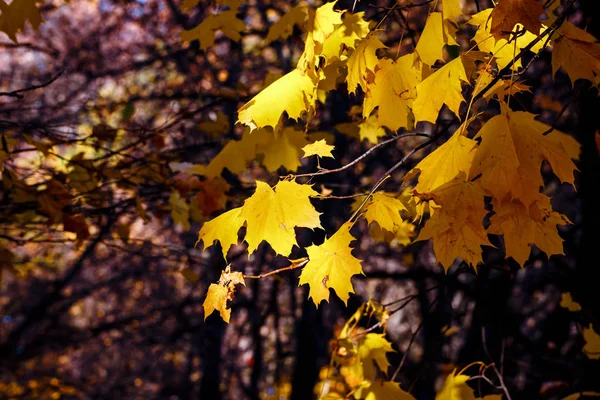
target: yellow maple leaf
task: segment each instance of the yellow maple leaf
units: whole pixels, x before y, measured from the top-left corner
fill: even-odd
[[[415,225],[408,221],[403,220],[400,225],[394,225],[393,233],[382,229],[379,225],[369,225],[369,235],[375,240],[381,242],[387,242],[391,248],[397,248],[400,246],[406,246],[411,243],[415,235]]]
[[[482,174],[481,185],[497,199],[503,200],[505,196],[512,198],[519,198],[526,206],[538,198],[539,188],[543,186],[543,181],[540,170],[541,163],[545,160],[551,164],[553,171],[562,182],[574,183],[573,172],[576,168],[572,161],[570,156],[560,142],[560,136],[550,139],[542,134],[548,130],[548,126],[534,119],[535,115],[525,112],[514,112],[503,105],[502,114],[495,116],[486,123],[475,137],[481,137],[481,142],[475,154],[471,168],[470,176]]]
[[[545,13],[543,4],[536,0],[501,0],[493,9],[490,14],[491,24],[490,33],[498,39],[504,38],[509,39],[512,31],[516,24],[521,23],[529,32],[539,32],[541,25],[540,16]]]
[[[380,126],[377,113],[372,113],[374,114],[369,115],[365,120],[358,124],[358,136],[361,141],[366,139],[369,143],[373,144],[377,144],[379,142],[379,138],[387,135],[386,131]]]
[[[402,226],[403,221],[400,215],[400,211],[407,211],[405,205],[391,193],[382,192],[378,192],[373,194],[370,200],[365,204],[363,214],[369,224],[375,222],[383,229],[389,232],[393,233],[395,229],[395,226]]]
[[[365,400],[414,400],[415,398],[409,393],[401,389],[400,384],[396,382],[386,381],[378,381],[373,383],[368,387],[368,391],[366,395]]]
[[[202,240],[205,249],[211,246],[218,240],[221,244],[224,258],[226,258],[229,248],[233,245],[238,243],[238,231],[244,225],[244,220],[241,216],[241,206],[228,211],[209,221],[205,222],[201,229],[200,229],[196,245]]]
[[[221,318],[228,324],[230,320],[231,309],[227,308],[227,301],[232,300],[235,292],[235,285],[240,284],[245,286],[244,275],[240,272],[230,272],[230,266],[227,266],[225,270],[223,271],[217,284],[211,284],[208,289],[206,297],[203,303],[204,313],[204,320],[215,311],[219,311]]]
[[[321,228],[319,213],[315,210],[308,197],[319,195],[310,185],[303,185],[290,181],[281,181],[276,185],[274,190],[266,183],[258,181],[255,193],[246,200],[239,216],[245,220],[247,225],[245,240],[248,244],[248,251],[251,255],[262,241],[267,241],[277,254],[286,256],[290,254],[293,246],[297,244],[294,231],[294,227]]]
[[[574,301],[570,292],[564,292],[566,293],[562,293],[561,297],[560,306],[572,312],[574,312],[581,311],[582,307],[581,306],[578,302]]]
[[[366,91],[368,82],[374,80],[374,74],[375,68],[379,61],[376,55],[377,50],[386,47],[379,39],[377,32],[373,32],[360,41],[348,59],[347,62],[348,73],[346,78],[348,91],[350,93],[355,93],[358,85]]]
[[[299,285],[308,284],[310,288],[309,295],[317,307],[322,300],[329,301],[329,288],[333,289],[341,300],[346,303],[349,297],[349,293],[354,293],[351,277],[356,274],[363,274],[360,261],[351,254],[350,243],[356,239],[350,233],[351,223],[346,223],[340,227],[336,233],[327,239],[319,246],[313,245],[306,248],[310,260],[303,269],[300,278]]]
[[[483,219],[487,213],[484,204],[484,192],[477,182],[466,181],[466,174],[462,171],[452,180],[428,193],[420,193],[415,191],[415,195],[423,201],[433,200],[438,207],[426,223],[416,240],[422,240],[433,239],[434,252],[439,263],[447,270],[458,257],[470,265],[475,266],[482,261],[481,250],[482,245],[491,245],[488,239],[487,234],[483,227]]]
[[[394,351],[389,341],[385,338],[385,334],[368,333],[362,337],[358,344],[358,355],[362,363],[363,375],[366,380],[374,380],[376,376],[375,364],[379,369],[380,371],[387,375],[387,371],[390,364],[387,359],[386,353]]]
[[[461,374],[457,375],[455,369],[446,379],[441,389],[436,394],[435,400],[476,400],[473,390],[468,386],[467,382],[470,378],[470,376]]]
[[[275,128],[278,124],[284,112],[287,112],[288,117],[296,120],[306,113],[312,113],[315,104],[316,94],[316,86],[317,82],[307,74],[298,69],[295,69],[271,84],[238,110],[238,122],[250,127],[251,131],[260,128],[268,126]],[[275,129],[275,136],[279,134]]]
[[[24,30],[26,22],[29,22],[34,30],[37,30],[43,20],[40,11],[38,7],[38,3],[43,3],[43,0],[13,0],[8,5],[4,0],[0,0],[0,32],[4,32],[12,41],[17,42],[16,34]]]
[[[460,0],[442,0],[442,14],[444,19],[447,19],[452,21],[456,20],[459,16],[463,14],[460,4]]]
[[[303,158],[309,157],[313,155],[317,155],[319,157],[327,157],[334,158],[331,152],[335,147],[327,144],[326,139],[321,139],[307,145],[302,148],[304,152]]]
[[[340,58],[341,54],[348,49],[355,49],[356,42],[366,37],[369,32],[368,24],[363,18],[365,12],[357,13],[344,13],[342,23],[324,40],[320,54],[326,58],[327,62]]]
[[[460,171],[468,173],[470,169],[477,145],[477,142],[463,135],[463,130],[461,125],[456,131],[450,139],[418,163],[412,170],[407,173],[403,179],[405,181],[410,180],[419,173],[418,185],[416,185],[415,190],[422,193],[431,191],[455,178]]]
[[[600,336],[594,329],[592,324],[590,323],[589,327],[583,329],[583,336],[586,343],[583,350],[587,357],[591,359],[600,359]]]
[[[294,26],[298,25],[302,25],[306,22],[308,15],[307,5],[303,4],[293,7],[277,20],[269,29],[266,39],[266,45],[280,38],[287,39],[293,32]]]
[[[223,11],[218,14],[212,14],[208,16],[197,26],[189,30],[184,30],[181,34],[182,41],[188,41],[199,40],[201,50],[207,50],[210,46],[214,45],[216,31],[222,31],[224,35],[234,41],[239,41],[241,37],[240,32],[246,28],[244,22],[236,17],[237,11],[231,10]]]
[[[518,199],[509,200],[502,202],[493,200],[495,214],[491,217],[488,232],[494,234],[503,234],[505,243],[506,255],[511,257],[523,267],[530,254],[530,244],[534,244],[549,256],[556,254],[563,254],[563,241],[558,234],[556,226],[569,223],[567,218],[551,209],[550,199],[546,196],[538,193],[537,200],[527,206]]]
[[[416,86],[417,95],[413,105],[413,110],[416,121],[428,121],[434,123],[437,119],[440,110],[445,103],[454,114],[459,115],[459,108],[464,99],[462,92],[461,82],[468,82],[462,57],[458,57],[435,72]],[[444,87],[444,91],[439,89]]]
[[[324,43],[325,39],[331,35],[337,26],[342,23],[341,12],[332,9],[337,4],[337,0],[324,4],[315,10],[308,22],[308,31],[312,33],[313,40],[322,44]]]
[[[590,81],[595,84],[595,75],[600,75],[600,45],[595,37],[583,30],[578,28],[566,20],[561,27],[557,30],[558,37],[554,40],[554,45],[552,53],[552,61],[553,77],[561,67],[569,76],[572,84],[578,79],[585,79]]]
[[[380,60],[375,69],[375,78],[373,83],[368,83],[363,106],[363,117],[368,117],[376,106],[378,109],[378,122],[380,126],[386,126],[391,130],[395,131],[402,127],[408,127],[411,125],[409,121],[410,108],[414,97],[414,89],[419,81],[420,75],[418,70],[414,68],[414,52],[401,57],[394,61],[386,58]]]
[[[294,127],[286,127],[281,134],[276,137],[263,129],[254,132],[250,135],[260,134],[264,137],[257,146],[257,154],[263,154],[262,163],[268,171],[275,172],[282,166],[289,171],[296,171],[301,164],[300,160],[302,148],[308,143],[304,130],[295,129]]]
[[[442,58],[442,50],[445,45],[458,45],[454,37],[457,30],[448,20],[443,19],[442,13],[437,12],[433,12],[428,17],[424,28],[415,50],[421,60],[428,65],[434,65],[437,60]]]
[[[493,54],[495,60],[499,68],[503,68],[509,64],[515,56],[515,44],[518,52],[529,45],[533,41],[537,39],[537,35],[529,31],[524,30],[522,24],[517,24],[512,31],[514,33],[520,32],[518,36],[510,44],[506,38],[496,38],[491,32],[492,24],[490,18],[493,9],[489,8],[474,15],[467,23],[478,27],[473,39],[477,44],[480,50],[486,52]],[[534,53],[538,53],[543,47],[543,42],[539,42],[529,50]],[[512,67],[516,71],[521,65],[521,60],[517,60]]]

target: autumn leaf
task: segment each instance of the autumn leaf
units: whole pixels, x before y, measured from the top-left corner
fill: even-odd
[[[267,44],[268,44],[280,38],[285,39],[291,35],[295,26],[304,24],[306,22],[308,15],[308,11],[305,4],[300,4],[294,7],[293,7],[283,15],[273,24],[270,27],[265,40]]]
[[[351,223],[346,223],[340,227],[337,232],[320,245],[313,245],[306,248],[310,260],[303,269],[300,278],[299,285],[309,284],[309,295],[317,307],[323,299],[329,302],[329,288],[333,289],[341,300],[346,303],[349,297],[349,293],[354,293],[351,277],[356,274],[363,274],[360,261],[351,254],[350,243],[355,239],[350,233]]]
[[[365,400],[414,400],[415,398],[409,393],[401,389],[400,384],[396,382],[386,381],[378,381],[373,383],[368,387],[368,391],[366,395]]]
[[[400,211],[406,211],[405,205],[392,194],[383,192],[378,192],[373,194],[369,201],[365,204],[363,214],[369,224],[375,222],[383,229],[389,232],[393,233],[396,226],[401,226],[403,221],[400,215]]]
[[[586,79],[596,84],[595,76],[600,75],[600,45],[595,37],[583,30],[578,28],[566,20],[557,31],[557,36],[554,41],[554,45],[552,53],[552,63],[553,77],[561,67],[568,75],[573,86],[577,79]]]
[[[394,351],[389,341],[385,338],[385,334],[368,333],[359,341],[358,348],[358,355],[362,363],[363,375],[366,380],[374,380],[376,376],[375,364],[381,372],[387,375],[387,371],[390,364],[387,358],[386,353]]]
[[[468,386],[467,382],[470,378],[470,376],[461,374],[457,375],[455,369],[446,379],[441,389],[436,394],[435,400],[476,400],[473,390]]]
[[[537,39],[537,34],[540,30],[531,32],[524,29],[521,24],[517,24],[511,31],[516,37],[509,43],[506,38],[499,38],[494,36],[491,31],[492,25],[490,18],[491,14],[494,9],[490,8],[482,11],[472,16],[468,23],[478,27],[473,39],[477,44],[479,50],[492,54],[494,60],[499,68],[503,68],[513,61],[516,55],[514,51],[519,52],[526,47],[532,42]],[[531,47],[530,51],[537,54],[543,47],[543,43],[541,41]],[[513,62],[512,69],[516,70],[522,65],[520,59]]]
[[[346,80],[349,93],[355,93],[358,85],[365,91],[369,81],[372,82],[374,77],[375,68],[379,61],[376,55],[377,50],[386,47],[380,40],[376,32],[370,34],[359,42],[355,49],[350,56],[347,61],[348,72]]]
[[[0,0],[0,32],[4,32],[12,41],[17,42],[16,34],[23,31],[27,22],[29,22],[33,29],[37,30],[43,20],[39,8],[38,4],[43,3],[43,0],[14,0],[7,5],[5,1]]]
[[[334,158],[331,152],[335,147],[327,144],[326,139],[321,139],[307,145],[302,148],[304,154],[303,158],[309,157],[313,155],[317,155],[319,157],[327,157]]]
[[[439,59],[443,59],[442,54],[443,47],[446,45],[458,45],[454,37],[457,30],[451,23],[443,18],[442,13],[434,12],[428,16],[424,29],[418,42],[415,50],[421,60],[426,64],[432,66]]]
[[[407,181],[419,174],[418,183],[415,187],[416,192],[430,192],[453,179],[461,172],[468,173],[470,169],[477,145],[477,142],[463,135],[463,128],[461,125],[452,136],[452,137],[422,160],[410,171],[409,171],[402,180]]]
[[[456,20],[459,16],[463,14],[460,4],[460,0],[442,0],[442,11],[443,19],[447,19],[452,21]]]
[[[290,126],[284,128],[282,132],[277,136],[263,130],[256,131],[250,135],[260,134],[264,137],[258,141],[257,150],[257,155],[262,155],[262,164],[266,167],[268,171],[275,172],[282,166],[289,171],[296,171],[301,164],[300,160],[302,148],[308,144],[304,130],[300,130]]]
[[[237,11],[231,10],[227,10],[219,13],[210,15],[203,20],[198,26],[190,30],[184,30],[181,34],[182,41],[191,41],[198,40],[200,44],[200,48],[205,51],[210,47],[214,45],[216,31],[222,31],[224,35],[234,41],[239,41],[241,37],[240,32],[244,30],[245,26],[244,22],[236,17]]]
[[[221,318],[228,324],[230,320],[231,310],[227,306],[227,301],[233,300],[236,285],[239,284],[245,285],[244,277],[241,272],[230,272],[230,266],[227,266],[225,270],[223,271],[217,284],[210,284],[206,297],[203,303],[204,313],[204,320],[215,311],[219,311]]]
[[[586,343],[583,349],[583,351],[589,359],[600,359],[600,336],[594,329],[591,323],[588,328],[583,328],[583,336]]]
[[[267,241],[277,254],[286,256],[290,254],[293,246],[297,244],[294,231],[294,227],[321,228],[319,215],[310,202],[309,197],[319,195],[310,185],[303,185],[290,181],[280,181],[273,190],[267,183],[258,181],[255,193],[245,201],[239,216],[246,221],[246,233],[245,240],[248,244],[248,251],[251,255],[262,241]]]
[[[457,256],[468,264],[475,266],[482,261],[481,246],[485,245],[492,246],[483,227],[483,219],[487,213],[484,206],[484,192],[477,182],[466,181],[466,174],[462,171],[457,177],[428,193],[420,193],[415,190],[415,195],[423,201],[433,200],[439,207],[426,223],[416,240],[426,240],[432,238],[435,255],[439,263],[447,270],[453,263]]]
[[[526,206],[538,198],[539,188],[543,186],[543,181],[540,170],[540,166],[544,160],[549,162],[554,172],[562,182],[574,184],[574,177],[573,172],[576,168],[564,147],[560,142],[560,138],[550,139],[543,134],[548,130],[548,126],[534,119],[535,115],[525,112],[514,112],[504,106],[502,114],[495,116],[484,125],[476,136],[481,138],[481,142],[475,154],[471,168],[470,176],[481,174],[481,186],[496,198],[502,200],[506,197],[521,200]]]
[[[490,220],[489,233],[504,235],[506,254],[523,266],[529,257],[530,251],[529,244],[534,244],[549,256],[556,254],[563,254],[563,241],[558,234],[556,226],[571,223],[566,217],[552,210],[550,199],[542,194],[538,194],[537,200],[527,205],[518,199],[508,200],[501,202],[493,199],[494,213]]]
[[[191,228],[189,221],[189,205],[184,197],[181,196],[178,191],[173,191],[169,199],[169,203],[171,208],[171,213],[173,220],[175,224],[180,225],[183,229],[187,231]]]
[[[409,118],[410,108],[414,95],[414,89],[419,81],[419,72],[413,67],[414,63],[414,54],[408,54],[395,61],[388,59],[381,59],[375,68],[375,78],[373,83],[368,84],[363,106],[363,117],[368,117],[374,108],[378,107],[378,122],[380,126],[385,126],[394,131],[402,127],[410,127]]]
[[[238,122],[250,127],[251,132],[256,129],[269,126],[275,129],[275,135],[278,136],[278,131],[274,128],[277,126],[284,112],[287,113],[288,117],[296,120],[306,113],[310,113],[313,111],[316,97],[316,83],[309,75],[304,73],[299,69],[295,69],[270,85],[238,110]]]
[[[566,292],[561,295],[561,297],[560,306],[572,312],[574,312],[581,311],[581,305],[575,301],[574,301],[570,292]]]
[[[378,119],[378,115],[374,113],[369,115],[366,119],[358,124],[358,136],[361,141],[366,139],[369,143],[373,144],[377,144],[379,142],[379,138],[382,137],[387,136],[386,130],[380,126]]]
[[[238,231],[244,225],[244,220],[241,216],[241,206],[228,211],[209,221],[205,222],[201,229],[200,229],[196,245],[201,241],[203,242],[205,250],[219,240],[224,258],[227,258],[227,252],[231,246],[238,243]]]
[[[509,39],[515,25],[520,22],[529,32],[539,32],[541,25],[540,17],[545,14],[543,4],[536,0],[501,0],[493,9],[490,16],[491,22],[490,33],[497,39],[505,38]]]
[[[416,90],[417,94],[413,106],[413,110],[416,121],[428,121],[434,123],[437,119],[439,112],[445,103],[454,114],[459,115],[459,108],[464,99],[462,92],[461,82],[468,82],[462,57],[458,57],[441,68],[424,80],[418,84]],[[439,89],[444,87],[444,91]]]

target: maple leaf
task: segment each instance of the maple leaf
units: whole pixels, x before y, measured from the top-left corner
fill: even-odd
[[[564,292],[566,293],[562,293],[561,297],[560,306],[572,312],[582,311],[581,310],[582,308],[580,304],[573,300],[572,296],[570,292]]]
[[[587,357],[591,359],[600,359],[600,336],[594,329],[592,324],[590,323],[589,327],[583,329],[583,336],[586,343],[583,350]]]
[[[434,252],[439,263],[447,270],[457,257],[469,264],[475,266],[482,261],[481,252],[481,245],[491,245],[483,226],[483,219],[487,213],[484,204],[484,192],[477,181],[473,182],[466,181],[466,174],[462,171],[452,180],[428,193],[420,193],[415,190],[415,195],[424,201],[433,200],[439,207],[427,222],[415,241],[433,239]]]
[[[235,292],[235,285],[240,284],[245,286],[244,275],[240,272],[230,272],[230,266],[227,266],[225,270],[223,271],[217,284],[211,284],[208,289],[206,297],[203,303],[204,313],[204,320],[215,311],[219,311],[221,317],[227,324],[230,321],[231,309],[227,308],[227,301],[232,300]]]
[[[328,62],[340,58],[341,54],[346,50],[355,48],[355,43],[366,37],[369,32],[368,24],[363,18],[364,12],[354,13],[344,13],[342,23],[336,27],[334,31],[325,39],[322,45],[322,49],[319,53],[325,57]]]
[[[442,13],[437,12],[433,12],[428,17],[423,31],[415,49],[420,59],[427,65],[434,65],[437,60],[442,58],[442,50],[445,45],[458,45],[454,37],[457,30],[449,21],[442,18]]]
[[[442,11],[443,19],[447,19],[452,21],[456,20],[459,16],[463,14],[460,4],[460,0],[442,0]]]
[[[470,378],[470,376],[460,374],[456,376],[456,368],[446,379],[441,389],[436,394],[435,400],[476,400],[473,390],[468,386],[467,382]]]
[[[315,10],[314,14],[309,19],[308,24],[308,31],[312,33],[313,40],[322,44],[329,35],[332,34],[336,27],[342,23],[341,12],[333,10],[333,8],[336,4],[337,0],[324,4]]]
[[[266,167],[268,171],[275,172],[282,166],[289,171],[296,171],[301,164],[300,160],[302,148],[308,143],[304,130],[299,130],[292,127],[286,127],[281,134],[276,137],[262,129],[251,134],[252,135],[258,134],[263,135],[263,139],[258,139],[257,154],[263,154],[262,164]]]
[[[349,293],[354,293],[351,277],[356,274],[363,274],[360,261],[351,254],[350,243],[356,239],[350,233],[351,223],[346,223],[340,227],[336,233],[327,239],[319,246],[313,245],[306,248],[310,260],[303,269],[300,278],[299,285],[308,284],[310,288],[309,295],[317,307],[323,299],[329,302],[329,288],[333,289],[341,300],[346,303],[349,297]]]
[[[556,225],[564,225],[571,222],[565,217],[551,209],[550,198],[538,193],[538,199],[527,206],[517,199],[500,203],[494,199],[493,202],[495,214],[491,217],[488,232],[494,234],[504,234],[506,255],[511,257],[522,266],[529,257],[530,251],[529,244],[534,244],[549,256],[556,254],[563,254],[563,241],[558,234]]]
[[[389,232],[383,229],[378,225],[369,225],[369,235],[375,240],[381,242],[387,242],[391,248],[396,248],[400,246],[406,246],[411,243],[413,238],[415,235],[415,225],[408,221],[403,220],[400,225],[394,225],[393,231]]]
[[[562,182],[574,183],[573,172],[576,168],[572,161],[570,156],[560,142],[560,137],[550,139],[542,134],[550,127],[533,119],[535,115],[525,112],[514,112],[503,105],[502,113],[489,120],[481,129],[476,136],[481,138],[481,142],[475,154],[471,168],[470,176],[475,176],[481,172],[481,185],[494,197],[501,200],[506,196],[510,198],[519,198],[526,206],[538,198],[539,188],[543,186],[543,181],[540,170],[541,163],[545,160],[551,164],[553,171]]]
[[[205,51],[215,43],[215,31],[222,31],[224,35],[234,41],[239,41],[241,37],[240,32],[244,30],[245,26],[244,22],[236,17],[237,11],[231,10],[223,11],[218,14],[212,14],[207,17],[197,26],[190,30],[184,30],[181,34],[182,41],[190,41],[199,40],[201,49]]]
[[[355,93],[359,84],[363,90],[367,89],[368,82],[374,81],[374,74],[375,68],[379,61],[376,55],[377,50],[386,47],[379,39],[376,32],[373,32],[360,41],[350,56],[347,61],[348,73],[346,80],[349,93]]]
[[[419,72],[413,67],[414,63],[414,52],[401,57],[394,61],[386,58],[380,60],[375,69],[375,78],[373,84],[368,84],[363,106],[363,117],[368,117],[374,108],[378,106],[378,121],[380,126],[386,126],[394,131],[402,127],[409,127],[409,118],[410,108],[414,94],[414,89],[419,81]]]
[[[368,387],[368,391],[366,395],[365,400],[414,400],[415,398],[409,393],[401,389],[400,384],[396,382],[386,381],[378,381],[373,383]]]
[[[299,4],[288,11],[282,16],[272,25],[270,27],[265,40],[267,44],[268,44],[280,38],[286,39],[292,34],[294,26],[299,25],[303,25],[306,21],[308,17],[308,11],[306,5],[302,4]]]
[[[267,241],[277,254],[286,256],[290,254],[293,246],[297,244],[294,231],[294,227],[321,228],[319,215],[310,202],[309,197],[319,195],[310,185],[303,185],[290,181],[280,181],[273,190],[269,185],[258,180],[255,193],[246,200],[239,216],[245,220],[247,226],[245,240],[248,244],[248,251],[251,255],[262,241]]]
[[[238,231],[244,225],[244,220],[241,216],[241,206],[228,211],[209,221],[205,222],[201,229],[200,229],[196,245],[201,241],[203,242],[205,250],[217,241],[221,242],[223,256],[227,259],[227,252],[231,246],[238,243]]]
[[[404,176],[403,181],[407,181],[419,174],[418,183],[414,189],[418,192],[430,192],[453,179],[461,172],[468,173],[470,169],[477,145],[476,141],[468,138],[463,135],[463,125],[456,130],[451,138],[422,160],[410,171]]]
[[[302,148],[304,154],[303,158],[309,157],[313,155],[317,155],[319,157],[325,157],[336,158],[331,154],[332,150],[334,150],[335,146],[328,145],[325,139],[321,139],[307,145]]]
[[[238,122],[250,127],[251,132],[256,129],[268,126],[275,128],[280,120],[285,111],[289,118],[296,119],[300,118],[304,113],[311,113],[314,109],[316,94],[316,82],[308,74],[304,74],[301,70],[295,69],[282,77],[263,90],[247,103],[238,110]],[[278,130],[275,129],[275,135],[278,136]]]
[[[493,9],[490,14],[491,24],[490,32],[495,38],[499,39],[503,38],[508,39],[516,24],[521,23],[529,32],[539,32],[541,26],[540,15],[545,14],[543,4],[535,0],[501,0]]]
[[[372,195],[369,201],[365,204],[363,214],[369,224],[375,222],[383,229],[389,232],[394,233],[395,227],[404,224],[399,212],[407,210],[404,204],[398,199],[394,197],[394,194],[382,192],[377,192]]]
[[[440,110],[445,103],[454,114],[459,115],[459,109],[460,105],[464,100],[462,93],[461,81],[468,82],[462,56],[448,63],[418,84],[416,89],[417,95],[413,105],[413,110],[416,121],[428,121],[434,123],[437,119]],[[444,91],[439,89],[444,87]]]
[[[387,375],[387,371],[390,364],[387,359],[386,353],[394,351],[390,342],[385,339],[385,334],[368,333],[359,341],[357,354],[362,362],[363,375],[366,380],[374,380],[376,375],[375,365],[385,374]]]
[[[572,84],[578,79],[585,79],[590,81],[595,84],[595,76],[600,75],[600,45],[595,37],[583,30],[578,28],[566,20],[561,27],[557,30],[558,37],[554,40],[554,45],[552,53],[552,61],[553,77],[561,67],[569,76]]]
[[[479,27],[472,39],[477,43],[479,50],[493,54],[495,60],[499,68],[505,68],[516,56],[515,51],[519,51],[527,46],[532,42],[537,39],[537,35],[529,31],[524,30],[521,24],[517,24],[511,31],[515,34],[516,38],[513,38],[510,44],[506,38],[496,38],[491,32],[491,26],[490,15],[494,9],[486,9],[472,16],[472,18],[467,23]],[[543,48],[543,43],[539,42],[530,48],[530,52],[537,53]],[[522,65],[520,59],[512,64],[512,69],[516,70]]]
[[[366,139],[369,143],[373,144],[377,144],[379,142],[379,138],[387,135],[386,131],[381,126],[378,121],[378,117],[375,113],[368,116],[365,120],[358,124],[358,136],[361,141]]]
[[[38,7],[38,3],[43,3],[43,0],[13,0],[7,5],[4,0],[0,0],[0,32],[6,33],[9,38],[16,43],[17,39],[16,34],[24,30],[26,22],[29,22],[34,30],[37,30],[43,20],[40,11]]]

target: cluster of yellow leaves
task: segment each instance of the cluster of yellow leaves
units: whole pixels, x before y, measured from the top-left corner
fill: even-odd
[[[7,4],[4,0],[0,0],[0,32],[4,32],[9,38],[15,42],[17,42],[17,33],[22,32],[25,28],[26,22],[29,22],[33,29],[37,29],[43,20],[39,8],[39,4],[44,2],[41,0],[12,0]]]
[[[335,350],[332,356],[332,366],[336,369],[333,371],[327,368],[321,382],[316,386],[315,391],[321,395],[323,399],[335,399],[348,398],[373,400],[378,399],[391,399],[414,400],[413,396],[401,389],[400,384],[389,380],[388,375],[389,362],[386,354],[394,351],[391,344],[385,337],[385,333],[366,332],[357,326],[361,319],[374,317],[369,321],[380,320],[379,324],[384,328],[389,315],[383,306],[371,299],[360,307],[346,323],[333,343]],[[339,385],[331,385],[331,381],[338,381]],[[325,382],[328,389],[324,391]]]

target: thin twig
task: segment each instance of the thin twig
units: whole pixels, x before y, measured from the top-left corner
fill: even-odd
[[[500,388],[504,393],[507,399],[508,400],[512,400],[509,392],[505,384],[502,374],[498,369],[492,359],[488,351],[486,342],[485,327],[481,327],[481,332],[482,342],[484,351],[492,363],[491,366],[496,374],[498,378],[500,384]]]
[[[335,169],[322,170],[314,173],[309,173],[303,174],[291,175],[295,178],[302,177],[309,177],[325,175],[340,172],[345,170],[351,167],[359,162],[365,158],[376,150],[388,144],[405,137],[418,136],[425,137],[429,137],[429,135],[422,133],[407,133],[398,135],[384,141],[375,145],[368,150],[356,159],[342,167]],[[289,176],[280,176],[281,179],[287,178]]]
[[[13,97],[20,99],[24,97],[21,93],[31,91],[48,86],[58,79],[65,71],[65,69],[62,69],[54,76],[49,80],[41,84],[27,87],[9,92],[0,92],[0,96]]]
[[[298,262],[294,263],[289,266],[281,268],[265,273],[257,275],[244,275],[245,280],[246,279],[261,279],[282,272],[295,269],[300,268],[307,264],[309,262],[308,258],[304,258]]]

